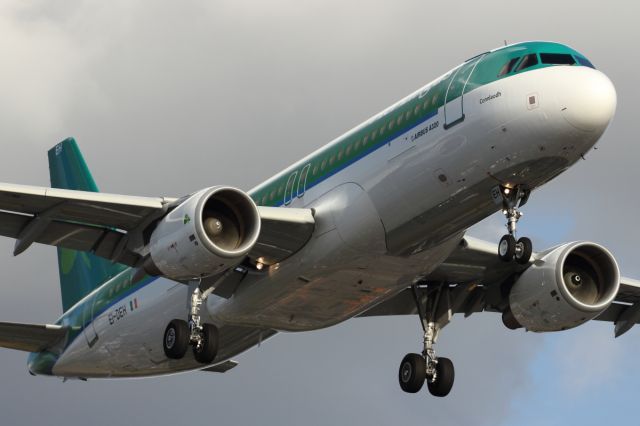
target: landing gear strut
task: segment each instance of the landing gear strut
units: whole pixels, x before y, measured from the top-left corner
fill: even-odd
[[[501,239],[498,246],[498,254],[501,260],[508,262],[514,260],[521,264],[525,264],[529,262],[532,254],[532,243],[530,239],[526,237],[522,237],[516,241],[515,235],[518,220],[524,215],[519,209],[527,202],[530,194],[530,190],[520,185],[511,188],[500,186],[495,192],[499,192],[502,200],[503,212],[507,220],[507,224],[508,234],[504,235]]]
[[[414,285],[412,289],[418,312],[424,332],[422,354],[411,353],[406,355],[402,360],[399,371],[399,382],[402,390],[409,393],[415,393],[421,390],[426,379],[429,391],[433,396],[442,397],[448,395],[452,388],[455,375],[453,364],[448,358],[437,357],[434,347],[440,328],[436,319],[441,300],[442,285],[435,294],[435,300],[431,301],[428,296],[425,310],[422,305],[418,286]]]
[[[177,359],[183,358],[190,344],[193,348],[194,357],[197,361],[204,364],[210,364],[215,359],[218,350],[219,334],[217,327],[211,324],[201,324],[200,310],[202,305],[213,289],[213,287],[203,291],[197,286],[191,295],[190,304],[189,323],[183,320],[175,319],[170,322],[165,330],[163,344],[163,348],[165,353],[168,358]]]

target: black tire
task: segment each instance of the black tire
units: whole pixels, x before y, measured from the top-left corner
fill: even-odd
[[[527,264],[531,258],[532,252],[532,243],[530,239],[526,237],[522,237],[517,241],[516,245],[520,247],[519,253],[517,250],[515,256],[516,262],[520,264]]]
[[[426,363],[424,357],[415,353],[410,353],[404,357],[401,363],[399,371],[399,383],[402,390],[408,393],[416,393],[420,391],[424,384],[426,377]]]
[[[436,369],[436,379],[434,382],[428,381],[428,387],[429,391],[433,396],[440,397],[446,397],[450,392],[454,383],[455,373],[453,364],[451,360],[447,358],[439,357]]]
[[[163,348],[167,357],[173,359],[180,359],[184,357],[189,345],[189,329],[188,325],[184,320],[174,319],[168,324],[163,337]]]
[[[199,348],[194,346],[193,350],[195,359],[199,362],[204,364],[208,364],[212,363],[216,356],[218,351],[219,341],[219,332],[216,326],[209,324],[203,324],[202,337],[202,342]]]
[[[513,260],[516,250],[516,242],[515,238],[511,235],[504,235],[501,239],[498,246],[498,254],[500,259],[506,262],[509,262]]]

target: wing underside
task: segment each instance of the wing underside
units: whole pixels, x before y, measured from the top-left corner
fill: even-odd
[[[133,267],[140,266],[142,257],[138,249],[144,245],[141,238],[144,231],[179,203],[181,199],[161,197],[140,197],[0,183],[0,235],[16,239],[14,254],[20,254],[33,243],[38,243],[93,253],[98,256]],[[262,231],[256,244],[249,254],[252,259],[261,259],[263,263],[270,264],[282,261],[302,248],[310,238],[315,226],[313,212],[309,209],[257,207],[262,223]]]
[[[0,347],[31,352],[38,352],[55,347],[65,339],[67,334],[67,328],[56,325],[47,325],[27,324],[0,322]]]
[[[465,237],[451,255],[434,271],[424,281],[444,286],[444,294],[448,301],[446,310],[437,314],[439,323],[446,324],[452,315],[458,313],[466,316],[484,311],[499,312],[508,304],[508,299],[502,288],[503,284],[512,280],[527,269],[529,265],[520,265],[514,262],[503,262],[498,258],[495,245],[472,237]],[[640,321],[640,281],[634,279],[622,277],[620,281],[620,288],[614,301],[606,310],[595,319],[601,321],[613,322],[615,326],[614,332],[616,337],[622,335]],[[429,297],[429,292],[424,290],[416,294],[412,288],[407,288],[390,299],[386,300],[360,315],[360,317],[394,315],[414,315],[418,313],[416,299],[416,295],[423,304]]]

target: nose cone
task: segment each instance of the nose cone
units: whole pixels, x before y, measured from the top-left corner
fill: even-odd
[[[558,99],[564,119],[577,129],[588,132],[603,132],[611,121],[616,109],[617,100],[615,88],[607,76],[601,72],[587,67],[566,67],[566,80],[558,94]]]

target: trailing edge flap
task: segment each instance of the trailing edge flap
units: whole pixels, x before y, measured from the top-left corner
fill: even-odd
[[[25,351],[30,352],[40,352],[54,347],[66,338],[68,328],[57,325],[43,325],[0,322],[0,347]]]
[[[176,198],[154,197],[142,197],[0,183],[0,235],[17,239],[14,254],[23,253],[33,242],[81,251],[91,252],[98,256],[130,266],[137,266],[141,255],[126,248],[129,233],[141,230],[166,213],[171,204],[177,202]],[[262,223],[262,230],[257,243],[250,253],[251,258],[265,264],[271,264],[283,260],[302,248],[310,238],[315,226],[312,209],[258,207]]]

